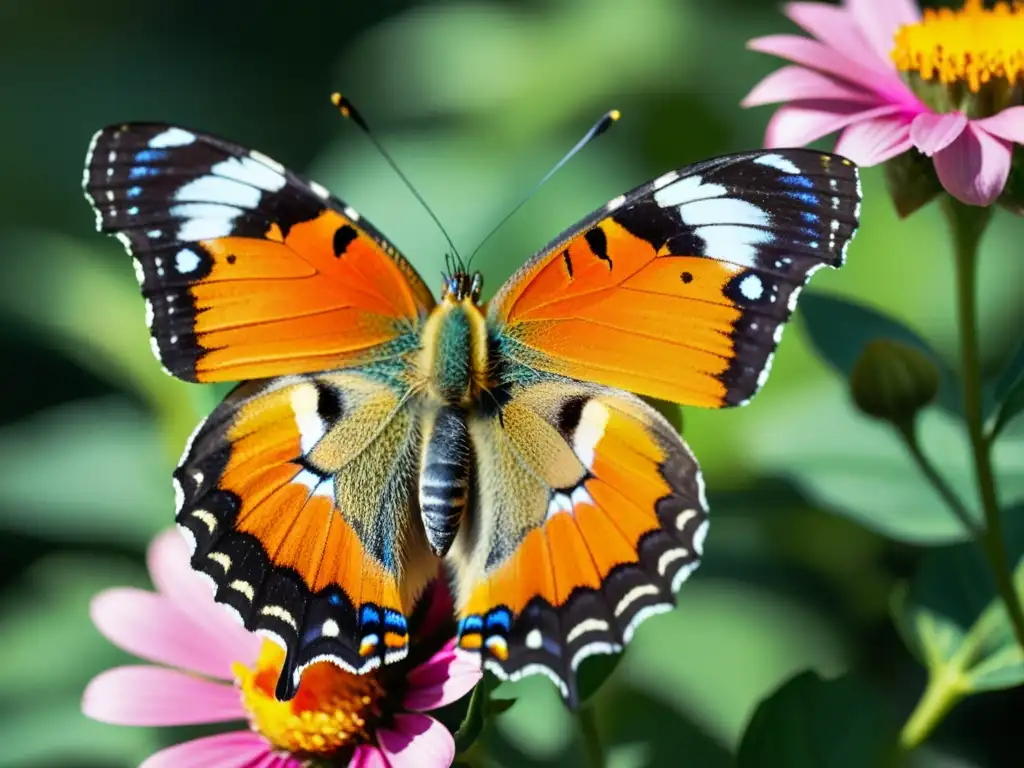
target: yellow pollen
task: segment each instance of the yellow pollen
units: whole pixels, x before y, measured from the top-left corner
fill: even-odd
[[[284,660],[284,652],[270,640],[264,642],[254,669],[237,662],[232,668],[252,726],[275,747],[296,755],[329,756],[341,749],[354,746],[370,740],[372,729],[381,716],[381,704],[385,693],[375,674],[354,675],[328,662],[318,662],[305,669],[296,697],[292,701],[280,702],[274,696],[276,682]]]
[[[1012,8],[1005,2],[999,2],[990,9],[983,9],[982,0],[966,0],[962,9],[955,11],[947,8],[924,10],[922,20],[918,23],[902,26],[897,32],[891,57],[899,71],[917,71],[926,81],[936,78],[943,83],[966,82],[972,92],[978,92],[982,85],[994,78],[1004,78],[1012,85],[1024,71],[1024,5],[1016,1]]]

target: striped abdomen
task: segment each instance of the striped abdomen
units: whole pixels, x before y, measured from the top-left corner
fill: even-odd
[[[468,503],[472,460],[472,449],[463,409],[452,406],[442,406],[437,411],[426,437],[419,481],[419,498],[422,518],[429,545],[436,556],[445,556],[458,532],[463,513]]]

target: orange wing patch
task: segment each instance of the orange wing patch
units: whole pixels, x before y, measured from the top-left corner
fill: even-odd
[[[362,671],[403,658],[408,651],[408,616],[419,593],[437,571],[437,562],[413,527],[412,502],[401,481],[420,452],[416,429],[402,393],[363,374],[347,373],[319,377],[246,384],[236,389],[201,427],[174,476],[180,493],[177,521],[194,543],[192,566],[211,577],[217,586],[216,599],[232,608],[247,628],[269,634],[288,651],[278,691],[280,699],[293,696],[303,669],[315,660],[327,658],[351,670]],[[343,466],[329,462],[339,444],[348,449]],[[387,497],[392,503],[382,511],[378,498]]]
[[[509,394],[517,409],[527,409],[557,430],[574,463],[552,447],[545,458],[537,454],[528,420],[517,418],[515,409],[506,409],[502,425],[492,425],[494,439],[520,460],[518,471],[492,463],[497,451],[485,445],[478,455],[481,475],[503,480],[496,486],[484,482],[479,511],[483,533],[475,542],[457,538],[452,554],[460,599],[460,646],[482,651],[486,664],[500,676],[515,679],[527,670],[545,670],[569,701],[575,700],[575,673],[582,660],[592,654],[620,651],[643,619],[671,607],[674,593],[698,564],[707,522],[699,469],[681,440],[653,409],[627,394],[546,376],[536,384],[513,387]],[[535,503],[537,483],[546,488],[541,505]],[[502,509],[524,507],[518,519]],[[581,467],[574,480],[565,485],[573,466]]]

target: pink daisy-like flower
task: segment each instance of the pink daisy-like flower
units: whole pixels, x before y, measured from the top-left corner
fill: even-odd
[[[227,768],[300,768],[313,758],[358,768],[448,768],[456,755],[453,738],[445,726],[425,713],[465,696],[481,678],[479,661],[455,648],[452,640],[422,665],[403,671],[398,664],[363,675],[351,674],[328,662],[316,663],[305,670],[296,698],[286,702],[276,701],[274,690],[284,653],[277,645],[245,630],[214,602],[208,586],[189,568],[187,547],[175,530],[156,537],[149,551],[149,569],[158,592],[116,587],[98,595],[91,606],[94,623],[108,639],[131,653],[160,665],[123,666],[101,673],[87,685],[82,709],[88,717],[117,725],[168,726],[248,721],[248,727],[179,744],[150,756],[141,768]],[[431,605],[425,624],[437,613]]]
[[[979,0],[966,0],[963,9],[920,12],[913,0],[845,0],[842,6],[796,1],[785,6],[785,14],[814,38],[785,34],[755,38],[747,47],[794,62],[763,79],[741,102],[745,107],[784,102],[770,120],[764,143],[770,147],[802,145],[841,130],[835,151],[864,166],[876,165],[914,148],[933,159],[936,174],[947,191],[963,203],[988,206],[1001,194],[1009,175],[1014,144],[1024,144],[1024,106],[1020,106],[1024,73],[1024,8],[1000,3],[986,11]]]

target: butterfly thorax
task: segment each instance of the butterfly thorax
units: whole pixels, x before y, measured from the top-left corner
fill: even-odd
[[[488,385],[488,335],[485,317],[479,305],[479,277],[470,280],[464,272],[447,279],[442,300],[431,312],[423,328],[417,369],[423,377],[424,406],[421,427],[423,438],[419,482],[420,511],[429,545],[436,555],[445,556],[457,534],[469,499],[473,453],[467,420],[474,404]]]
[[[447,290],[442,300],[431,312],[422,330],[418,369],[425,378],[424,387],[429,398],[441,403],[467,408],[474,402],[487,383],[488,359],[487,331],[485,318],[477,302],[478,293]]]

